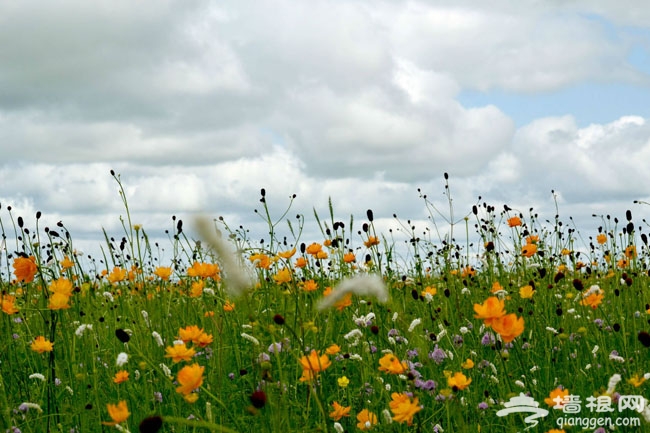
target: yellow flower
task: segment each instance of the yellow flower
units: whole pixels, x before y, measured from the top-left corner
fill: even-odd
[[[491,293],[495,293],[499,291],[504,290],[503,286],[497,281],[495,281],[492,285],[491,289]]]
[[[169,280],[170,277],[172,273],[172,268],[170,267],[158,267],[154,270],[154,274],[160,278],[161,279],[165,281]]]
[[[447,382],[448,386],[452,388],[455,387],[459,390],[463,390],[471,384],[472,380],[471,378],[468,379],[464,374],[460,372],[455,372],[452,377],[451,375],[447,378]]]
[[[173,363],[177,363],[183,361],[190,361],[197,352],[192,348],[187,348],[185,344],[176,344],[165,349],[166,353],[165,357],[172,358]]]
[[[60,293],[54,293],[49,296],[48,303],[48,309],[53,310],[57,310],[66,309],[71,306],[68,304],[70,296]]]
[[[290,270],[287,268],[283,268],[274,275],[273,278],[278,284],[289,283],[292,279]]]
[[[317,291],[318,287],[318,283],[317,283],[312,279],[305,281],[302,286],[302,289],[307,292]]]
[[[278,256],[285,259],[289,259],[296,253],[296,249],[295,247],[290,250],[289,250],[282,252],[278,252]]]
[[[602,233],[601,233],[599,234],[598,234],[596,239],[597,239],[598,244],[601,245],[605,244],[607,240],[607,238],[606,234]]]
[[[231,303],[230,301],[226,301],[223,306],[223,310],[227,312],[231,312],[235,310],[235,303]]]
[[[628,383],[634,386],[635,387],[640,387],[646,380],[644,376],[640,376],[637,374],[636,374],[629,379],[628,378]]]
[[[312,350],[308,356],[303,356],[298,360],[303,369],[303,375],[300,379],[301,382],[308,381],[314,379],[317,375],[317,373],[321,372],[327,369],[331,364],[331,362],[326,354],[320,356],[316,350]]]
[[[118,267],[114,267],[112,271],[110,273],[107,278],[110,283],[113,284],[126,280],[127,276],[127,272],[126,269],[123,269]]]
[[[219,277],[220,270],[217,264],[203,263],[195,261],[191,267],[187,271],[187,275],[190,277],[211,278],[218,281]]]
[[[349,385],[350,381],[346,376],[343,376],[339,378],[338,377],[337,382],[338,386],[342,388],[346,388]]]
[[[390,409],[393,414],[393,420],[400,423],[406,422],[409,427],[412,423],[414,415],[421,410],[418,398],[416,397],[412,399],[406,394],[392,393],[391,396],[391,401],[389,404]]]
[[[305,258],[304,257],[300,257],[296,259],[294,266],[297,268],[302,268],[306,266],[307,264],[307,262]]]
[[[566,248],[563,248],[561,251],[561,255],[566,256],[570,255],[572,252],[572,251]]]
[[[31,350],[32,350],[38,353],[51,352],[53,351],[53,343],[51,342],[43,336],[38,336],[33,341],[30,346]]]
[[[38,270],[35,260],[35,256],[31,256],[27,258],[23,257],[17,257],[14,261],[12,265],[14,269],[14,274],[18,282],[22,282],[29,283],[33,281],[36,274]]]
[[[435,296],[437,292],[437,291],[436,287],[432,286],[428,286],[424,288],[420,294],[422,295],[420,296],[426,297],[427,294],[431,296]]]
[[[341,351],[341,347],[336,344],[331,344],[325,351],[325,353],[329,355],[335,355]]]
[[[517,318],[516,314],[512,313],[496,319],[492,322],[492,329],[500,335],[503,342],[508,343],[521,334],[524,330],[524,321],[523,317]]]
[[[67,279],[62,277],[51,282],[48,288],[49,291],[53,293],[58,293],[67,296],[71,296],[73,292],[73,286],[71,282]]]
[[[196,402],[198,400],[199,396],[197,393],[192,393],[188,394],[184,394],[183,398],[186,402],[191,404]]]
[[[204,280],[201,280],[203,279],[192,282],[192,284],[190,290],[189,296],[195,298],[199,297],[202,295],[204,287]]]
[[[73,267],[74,266],[74,262],[71,261],[68,256],[66,256],[61,260],[60,265],[63,271]]]
[[[186,343],[190,341],[194,342],[196,345],[199,340],[204,332],[203,328],[199,328],[195,325],[191,325],[193,326],[188,326],[184,328],[179,328],[179,339]]]
[[[265,254],[260,253],[258,254],[254,254],[249,257],[249,260],[253,263],[254,263],[257,268],[265,269],[269,269],[271,262],[270,258],[269,256]]]
[[[588,306],[592,308],[592,309],[596,309],[602,302],[604,295],[602,292],[594,292],[589,295],[581,300],[581,305]]]
[[[528,285],[521,287],[519,291],[520,297],[524,299],[528,299],[532,298],[535,292],[535,291],[532,286]]]
[[[550,392],[549,397],[545,398],[544,402],[548,405],[551,406],[556,406],[557,402],[554,400],[559,397],[559,401],[561,406],[563,404],[562,402],[564,398],[570,394],[568,389],[562,389],[558,386],[557,388]]]
[[[122,370],[117,372],[113,378],[113,382],[117,384],[119,384],[128,381],[129,377],[129,373],[124,370]]]
[[[109,415],[113,421],[111,422],[104,422],[101,424],[108,425],[116,425],[121,423],[127,420],[130,415],[127,406],[126,401],[120,401],[117,405],[107,404],[107,408]]]
[[[343,417],[349,417],[349,413],[351,409],[351,407],[350,406],[346,407],[342,406],[337,402],[336,401],[332,403],[332,405],[333,411],[329,413],[330,418],[334,420],[334,421],[338,421]]]
[[[402,374],[408,370],[408,365],[406,361],[401,362],[396,356],[390,353],[386,353],[379,361],[380,366],[378,371],[382,371],[393,374]]]
[[[474,366],[474,362],[469,358],[467,358],[466,361],[461,364],[461,367],[464,369],[472,369]]]
[[[473,309],[477,313],[474,317],[479,319],[483,319],[486,326],[491,326],[492,322],[497,319],[505,315],[505,301],[493,296],[486,299],[483,304],[474,304]]]
[[[204,367],[195,363],[195,364],[183,367],[178,373],[177,378],[177,382],[181,385],[175,389],[179,393],[186,395],[190,394],[194,390],[200,387],[203,382],[203,377]]]
[[[364,409],[357,414],[357,422],[358,420],[357,426],[360,430],[364,431],[369,430],[378,423],[378,419],[375,413],[371,412],[366,409]]]

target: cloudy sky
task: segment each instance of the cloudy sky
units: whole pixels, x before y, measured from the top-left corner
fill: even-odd
[[[601,223],[592,213],[623,217],[630,208],[639,224],[650,208],[631,202],[650,199],[650,10],[642,0],[510,1],[279,0],[193,1],[40,1],[0,2],[0,216],[8,229],[7,204],[33,228],[35,211],[43,211],[42,226],[62,220],[84,249],[101,242],[101,227],[117,237],[122,235],[118,216],[124,212],[111,169],[121,174],[135,222],[141,223],[154,239],[173,227],[171,215],[186,219],[198,212],[224,216],[229,223],[259,229],[259,189],[265,187],[271,212],[279,217],[292,194],[297,194],[292,213],[326,212],[330,196],[338,219],[364,221],[366,209],[373,208],[379,227],[390,227],[392,214],[424,224],[428,215],[417,189],[444,208],[444,172],[449,173],[456,216],[468,212],[479,197],[501,210],[503,203],[527,213],[530,206],[549,219],[556,214],[551,190],[556,190],[561,218],[573,217],[589,237]],[[316,236],[316,227],[308,221],[310,236]]]

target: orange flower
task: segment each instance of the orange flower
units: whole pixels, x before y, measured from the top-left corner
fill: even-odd
[[[71,261],[68,256],[66,256],[61,260],[60,265],[61,267],[64,271],[74,266],[74,262]]]
[[[313,256],[315,256],[320,252],[322,251],[322,245],[314,242],[307,247],[306,250],[307,253]]]
[[[204,332],[203,328],[199,328],[195,325],[191,325],[193,326],[188,326],[184,328],[179,328],[179,339],[186,343],[190,341],[196,342],[198,339]]]
[[[636,247],[633,245],[631,245],[626,248],[624,253],[625,255],[628,259],[632,259],[636,257],[637,255]]]
[[[598,234],[596,239],[597,239],[598,244],[601,245],[605,244],[607,241],[607,235],[603,233],[599,233],[601,234]]]
[[[15,307],[14,302],[15,304],[15,296],[11,295],[6,295],[0,294],[2,310],[5,313],[10,315],[13,314],[17,313],[19,310]]]
[[[165,349],[166,353],[165,357],[172,358],[172,362],[177,363],[183,361],[190,361],[197,352],[192,348],[187,348],[185,344],[176,344]]]
[[[316,259],[327,259],[328,257],[328,253],[324,251],[320,251],[315,254]]]
[[[390,353],[386,353],[379,361],[380,366],[378,370],[393,374],[402,374],[408,370],[408,365],[406,361],[401,362],[396,356]]]
[[[302,289],[307,292],[309,292],[316,291],[318,288],[318,284],[312,279],[305,281],[302,286]]]
[[[344,253],[343,260],[346,263],[351,263],[355,261],[356,259],[356,258],[354,254],[355,253],[349,252],[345,254]]]
[[[406,422],[409,427],[412,423],[414,415],[422,409],[419,404],[419,399],[415,396],[412,400],[407,394],[401,393],[391,393],[391,401],[389,404],[390,409],[393,414],[393,420],[400,423]]]
[[[305,258],[303,257],[298,257],[293,265],[297,268],[302,268],[306,266],[307,264],[307,262]]]
[[[492,285],[491,289],[491,293],[495,293],[499,291],[504,290],[503,286],[497,281],[495,281]]]
[[[521,226],[522,224],[522,223],[521,219],[517,216],[510,217],[507,221],[508,226],[511,227]]]
[[[348,417],[350,412],[351,408],[350,406],[346,407],[342,406],[337,402],[336,401],[332,403],[332,405],[333,411],[329,413],[330,419],[331,417],[334,421],[338,421],[343,417]]]
[[[181,385],[175,389],[179,393],[186,395],[190,394],[194,390],[200,387],[203,382],[203,377],[204,367],[196,363],[195,364],[183,367],[178,373],[177,378],[177,382]]]
[[[121,370],[116,373],[113,379],[113,383],[119,384],[128,381],[129,377],[129,373],[125,370]]]
[[[18,282],[22,282],[29,283],[33,281],[38,269],[35,260],[35,256],[31,256],[27,258],[23,257],[17,257],[14,261],[12,265],[14,269],[14,274]]]
[[[303,369],[303,375],[300,379],[302,382],[311,380],[315,378],[317,374],[327,369],[331,365],[331,361],[327,355],[319,355],[317,351],[312,350],[308,356],[303,356],[298,360]]]
[[[378,419],[375,413],[368,411],[368,409],[364,409],[357,414],[357,422],[358,420],[357,426],[360,430],[364,431],[369,430],[378,423]]]
[[[126,280],[127,276],[127,271],[124,269],[118,267],[114,267],[112,271],[109,273],[107,278],[110,283],[113,284]]]
[[[526,237],[526,243],[529,244],[535,244],[539,242],[539,236],[537,235],[530,235]]]
[[[426,297],[426,295],[435,296],[437,292],[437,291],[436,287],[432,286],[427,286],[420,292],[421,296]]]
[[[218,275],[220,271],[219,267],[215,264],[206,263],[202,263],[195,261],[192,266],[193,267],[188,268],[187,273],[189,277],[211,278],[215,280],[219,280],[219,275]]]
[[[257,268],[265,269],[269,269],[271,264],[271,261],[269,256],[265,254],[260,253],[258,254],[254,254],[249,257],[249,260],[253,263],[254,263]]]
[[[273,278],[277,284],[280,284],[287,283],[291,282],[292,278],[290,270],[288,268],[284,268],[280,270],[279,270],[276,275],[273,276]]]
[[[193,340],[194,344],[195,344],[202,348],[205,347],[213,342],[213,338],[212,334],[202,333],[197,339]]]
[[[190,290],[189,296],[193,298],[196,298],[201,296],[203,292],[204,286],[204,281],[203,279],[192,282],[192,284]]]
[[[223,310],[227,312],[231,312],[235,310],[235,303],[231,303],[230,301],[226,301],[223,306]]]
[[[296,249],[295,247],[290,250],[289,250],[282,252],[278,252],[278,256],[285,259],[289,259],[296,253]]]
[[[604,295],[602,292],[595,292],[590,294],[586,297],[581,300],[581,305],[588,306],[592,308],[592,309],[596,309],[602,302]]]
[[[508,343],[524,332],[524,321],[523,317],[517,318],[516,314],[512,313],[498,318],[492,321],[491,325],[495,332],[497,332],[505,343]]]
[[[326,354],[331,355],[335,355],[341,351],[341,347],[336,344],[332,344],[332,345],[328,347],[325,351]]]
[[[505,316],[505,301],[493,296],[488,298],[483,304],[474,304],[474,310],[477,314],[473,317],[480,319],[483,319],[486,326],[491,326],[494,320],[501,317]]]
[[[127,420],[130,415],[130,413],[127,406],[126,401],[120,401],[117,405],[107,404],[107,408],[109,415],[113,421],[111,422],[104,422],[101,424],[112,426],[119,424]]]
[[[568,389],[562,389],[559,387],[550,392],[549,397],[545,398],[544,402],[550,406],[555,406],[559,404],[562,407],[564,398],[570,394]],[[556,398],[558,400],[556,403]]]
[[[531,257],[537,252],[538,248],[536,244],[527,244],[522,248],[521,253],[524,257],[530,258]]]
[[[369,236],[367,240],[367,241],[364,242],[364,245],[368,248],[373,247],[371,246],[379,245],[380,243],[379,239],[377,237],[373,236]]]
[[[51,352],[53,351],[53,343],[46,339],[42,336],[37,336],[34,340],[30,345],[30,349],[38,353]]]
[[[172,268],[170,267],[158,267],[154,270],[154,274],[160,278],[161,279],[165,281],[169,280],[170,277],[172,273]]]
[[[471,384],[472,380],[471,378],[468,379],[462,372],[457,372],[453,374],[455,375],[447,377],[447,382],[448,386],[452,388],[455,387],[459,390],[463,390]]]

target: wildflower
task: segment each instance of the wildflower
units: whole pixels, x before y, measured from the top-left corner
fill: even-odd
[[[528,299],[532,298],[535,292],[535,290],[532,286],[528,285],[524,285],[526,286],[521,287],[519,291],[520,297],[523,299]]]
[[[497,281],[495,281],[492,285],[491,289],[491,293],[496,293],[504,290],[503,286]]]
[[[61,267],[63,271],[64,271],[73,267],[74,266],[74,262],[70,260],[68,256],[65,256],[60,262],[59,264]]]
[[[347,295],[353,293],[359,296],[374,296],[380,302],[384,303],[388,301],[388,290],[380,276],[376,275],[360,275],[343,280],[333,289],[329,295],[322,298],[317,307],[321,310],[331,307]]]
[[[599,245],[602,245],[606,243],[607,239],[607,238],[606,234],[602,233],[599,233],[596,238]]]
[[[383,371],[392,374],[401,374],[405,373],[408,369],[408,363],[405,361],[400,362],[400,360],[394,355],[389,353],[380,358],[379,363],[380,364],[379,371]]]
[[[331,361],[327,355],[319,355],[317,351],[312,350],[308,356],[303,356],[298,360],[303,369],[303,375],[300,379],[300,382],[309,381],[315,378],[317,374],[327,369],[331,365]]]
[[[433,360],[438,364],[442,363],[447,357],[447,355],[444,350],[440,349],[436,343],[434,350],[429,353],[428,357]]]
[[[349,413],[351,409],[351,407],[350,406],[346,407],[342,406],[337,402],[336,401],[332,403],[332,405],[333,411],[329,413],[330,418],[334,420],[334,421],[338,421],[342,418],[345,417],[349,417]]]
[[[312,279],[305,281],[302,286],[302,290],[309,292],[316,291],[318,288],[318,283],[317,283]]]
[[[116,361],[116,365],[119,367],[121,367],[127,363],[128,363],[128,354],[122,352],[118,354]]]
[[[65,277],[61,277],[51,282],[48,288],[49,291],[56,294],[56,293],[61,294],[67,296],[71,296],[73,292],[73,286],[71,282]]]
[[[314,256],[315,256],[320,252],[322,251],[322,245],[321,245],[317,243],[312,243],[306,248],[306,252],[311,255]]]
[[[358,420],[357,426],[360,430],[364,431],[369,430],[379,422],[375,413],[368,411],[368,409],[364,409],[357,414],[357,422]]]
[[[176,388],[176,392],[186,395],[190,394],[194,390],[200,387],[203,382],[203,377],[204,367],[196,363],[191,365],[183,367],[177,374],[177,380],[180,386]]]
[[[121,370],[117,372],[113,378],[113,382],[117,384],[119,384],[128,381],[129,377],[129,373],[125,370]]]
[[[241,333],[240,336],[245,339],[249,341],[254,344],[254,345],[259,346],[260,344],[259,340],[252,336],[246,333]]]
[[[595,292],[590,294],[581,300],[581,305],[588,306],[592,308],[592,309],[596,309],[602,302],[604,295],[601,290],[601,292]]]
[[[642,385],[646,380],[647,379],[643,376],[639,377],[639,376],[640,375],[636,374],[630,378],[627,382],[635,387],[638,387]]]
[[[303,257],[298,257],[293,265],[297,268],[302,268],[306,266],[307,264],[307,262],[305,258]]]
[[[188,326],[184,328],[179,329],[179,339],[186,343],[191,341],[196,344],[204,333],[203,328],[199,328],[195,325],[191,325],[193,326]]]
[[[172,346],[165,349],[166,353],[165,357],[172,358],[173,363],[177,363],[183,361],[190,361],[197,352],[192,348],[187,348],[184,342],[183,344],[176,344]]]
[[[259,254],[254,254],[249,257],[249,260],[253,263],[255,267],[262,269],[269,269],[271,264],[271,260],[269,256],[268,255],[261,253],[257,253]]]
[[[29,379],[37,379],[44,382],[46,379],[44,375],[40,373],[34,373],[30,375],[29,374]]]
[[[558,387],[550,392],[549,397],[545,398],[544,402],[548,405],[557,408],[561,407],[566,396],[570,394],[568,389],[563,389],[562,387]]]
[[[80,324],[75,331],[75,335],[78,337],[82,337],[84,333],[87,329],[92,329],[94,325],[90,324]]]
[[[341,351],[341,347],[336,344],[333,344],[326,348],[325,353],[329,355],[335,355]]]
[[[11,295],[1,295],[0,293],[1,303],[1,307],[3,312],[9,315],[15,314],[15,313],[19,312],[18,308],[15,307],[15,296]]]
[[[354,254],[355,253],[349,252],[345,254],[344,253],[343,260],[346,263],[351,263],[355,261],[356,259],[356,258]]]
[[[199,297],[202,295],[204,288],[204,280],[201,280],[203,279],[192,282],[192,284],[191,284],[189,296],[195,298]]]
[[[170,267],[157,267],[154,271],[153,273],[161,279],[165,281],[169,280],[170,277],[172,273],[172,268]]]
[[[421,410],[418,398],[416,397],[412,399],[405,393],[392,393],[391,396],[392,401],[389,402],[390,409],[393,414],[393,420],[400,423],[406,422],[409,427],[412,423],[414,415]]]
[[[296,253],[296,249],[295,247],[290,250],[289,250],[282,252],[278,252],[278,256],[285,259],[289,259]]]
[[[501,317],[493,321],[492,322],[492,327],[501,337],[504,342],[508,343],[521,334],[524,330],[524,321],[523,317],[517,318],[516,314],[512,313]]]
[[[486,326],[492,326],[493,321],[505,315],[505,301],[501,300],[496,297],[490,297],[482,304],[474,304],[474,310],[477,314],[473,317],[480,319],[483,319]]]
[[[109,273],[107,278],[110,283],[113,284],[126,280],[127,276],[127,272],[126,269],[123,269],[119,267],[114,267],[112,271]]]
[[[466,361],[461,364],[461,367],[464,369],[470,369],[474,367],[474,361],[469,358],[467,358]]]
[[[508,226],[512,228],[513,227],[521,226],[522,224],[522,223],[521,219],[517,216],[510,217],[507,221]]]
[[[421,322],[421,319],[419,318],[415,318],[411,323],[408,329],[408,332],[413,332],[413,331],[417,325],[418,326]]]
[[[277,284],[290,283],[292,278],[290,270],[287,268],[283,268],[274,275],[273,278]]]
[[[431,298],[436,295],[437,291],[436,287],[432,286],[427,286],[421,291],[420,295],[429,300],[430,302],[430,298]]]
[[[117,405],[107,404],[107,408],[109,415],[113,421],[111,422],[104,422],[101,424],[114,426],[121,423],[127,420],[130,415],[127,406],[126,401],[120,401]]]
[[[226,312],[231,312],[235,310],[235,303],[231,303],[231,302],[227,300],[224,304],[223,306],[223,310]]]
[[[463,390],[471,384],[472,380],[471,378],[468,379],[462,372],[457,372],[447,378],[447,383],[449,387],[454,388],[454,387],[459,390]]]
[[[522,256],[529,258],[533,256],[537,251],[538,248],[536,244],[528,244],[523,247],[522,248],[521,252]]]
[[[265,406],[267,399],[265,392],[259,389],[257,390],[256,390],[250,395],[249,399],[254,408],[260,409]]]
[[[379,245],[380,243],[379,239],[377,237],[373,236],[369,236],[367,240],[364,243],[364,245],[368,248],[373,247],[371,246]]]
[[[31,256],[27,258],[23,257],[17,257],[14,261],[12,265],[14,269],[14,274],[18,282],[22,282],[29,283],[33,281],[36,274],[38,270],[35,260],[35,256]]]
[[[158,332],[154,331],[152,332],[152,336],[156,342],[159,347],[161,347],[165,344],[164,343],[161,336]]]
[[[342,388],[346,388],[349,385],[350,381],[346,376],[343,376],[339,378],[338,377],[337,382],[338,386]]]
[[[529,244],[537,244],[539,241],[539,236],[537,235],[530,235],[526,237],[526,243]]]
[[[190,268],[187,269],[187,275],[190,277],[197,277],[205,279],[210,278],[217,280],[220,272],[218,265],[209,263],[195,261]]]
[[[37,336],[33,341],[30,346],[31,350],[32,350],[40,354],[46,352],[53,352],[53,343],[51,342],[43,336]]]
[[[211,334],[203,333],[195,340],[193,340],[194,344],[195,344],[202,348],[205,347],[213,342],[213,337]]]
[[[61,293],[54,293],[49,296],[48,303],[48,309],[53,310],[58,310],[70,308],[70,305],[68,304],[70,296],[65,295]]]
[[[461,275],[462,278],[472,277],[476,275],[476,271],[473,267],[469,266],[467,266],[462,270]]]
[[[636,247],[633,245],[631,245],[627,247],[624,252],[626,258],[627,257],[629,259],[634,259],[637,255]]]

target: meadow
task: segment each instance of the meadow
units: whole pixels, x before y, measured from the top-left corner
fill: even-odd
[[[7,432],[260,432],[509,432],[650,431],[649,385],[650,373],[650,252],[644,231],[648,223],[636,224],[629,209],[622,217],[604,216],[594,233],[581,233],[559,218],[541,222],[532,209],[525,212],[479,202],[455,220],[446,174],[445,191],[451,208],[444,213],[422,194],[423,206],[430,212],[429,227],[421,228],[395,217],[401,232],[378,233],[372,210],[364,210],[360,223],[350,216],[340,219],[330,205],[328,215],[291,216],[291,199],[282,215],[271,215],[262,189],[257,212],[268,224],[268,237],[252,240],[248,231],[220,218],[197,220],[198,239],[187,235],[183,221],[173,218],[167,249],[174,257],[161,263],[160,245],[150,243],[146,228],[133,223],[120,175],[112,174],[124,205],[123,234],[106,234],[102,257],[80,257],[63,222],[54,227],[39,227],[40,213],[30,218],[15,215],[4,203],[5,219],[0,219],[4,248],[0,259],[1,291],[0,374],[0,428]],[[313,220],[322,236],[317,239],[302,238],[306,223]]]

